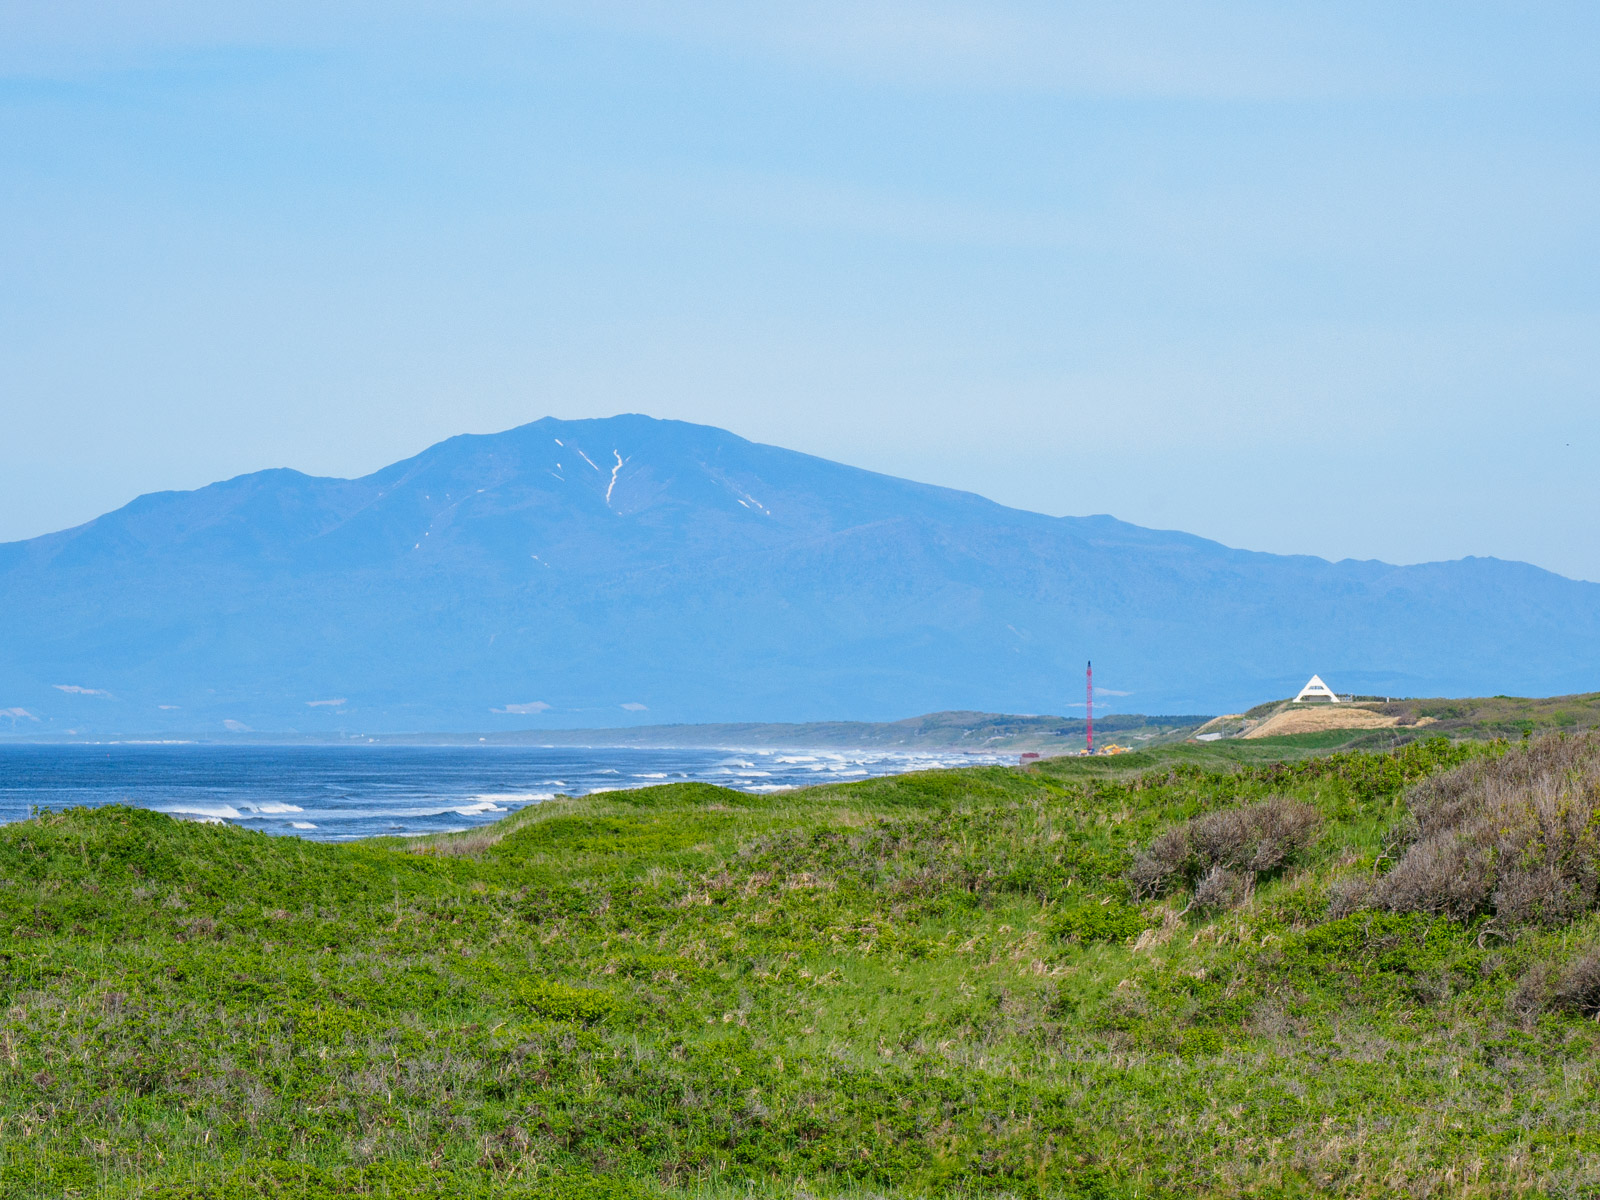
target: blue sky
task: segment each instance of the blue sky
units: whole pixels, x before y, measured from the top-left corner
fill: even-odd
[[[1600,581],[1600,11],[1594,4],[1440,4],[621,3],[156,4],[13,1],[0,7],[0,541],[83,521],[136,495],[284,464],[324,474],[361,474],[453,433],[632,410],[716,424],[753,438],[1062,515],[1101,512],[1257,549],[1408,562],[1489,553]]]

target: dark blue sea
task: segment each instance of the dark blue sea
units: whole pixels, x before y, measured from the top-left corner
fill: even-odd
[[[103,745],[0,745],[0,821],[23,819],[33,810],[126,803],[192,820],[230,823],[267,832],[327,841],[383,835],[408,836],[468,829],[547,799],[686,780],[704,781],[756,793],[932,768],[1016,760],[1012,757],[840,751],[497,747]]]

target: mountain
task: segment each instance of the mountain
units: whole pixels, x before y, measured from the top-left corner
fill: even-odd
[[[498,435],[456,437],[366,477],[345,481],[271,469],[189,492],[153,493],[78,528],[0,547],[0,732],[122,731],[499,729],[704,721],[882,720],[920,711],[1072,712],[1089,657],[1104,688],[1096,705],[1145,712],[1223,712],[1292,692],[1314,671],[1340,690],[1400,696],[1590,691],[1600,673],[1600,588],[1519,563],[1479,558],[1406,567],[1241,551],[1183,533],[1148,530],[1103,516],[1057,519],[755,443],[714,428],[631,415],[592,421],[541,420]]]

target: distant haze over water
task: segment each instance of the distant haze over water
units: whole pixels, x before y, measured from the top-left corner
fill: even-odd
[[[325,840],[391,835],[405,836],[465,830],[559,795],[576,795],[686,781],[701,781],[754,793],[946,766],[1013,761],[1009,756],[851,751],[600,748],[13,745],[0,747],[0,821],[25,819],[32,809],[130,804],[187,819],[229,823],[265,832]]]

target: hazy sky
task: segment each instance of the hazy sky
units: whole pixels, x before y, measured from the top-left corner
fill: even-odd
[[[632,410],[716,424],[746,436],[1056,514],[1103,512],[1255,549],[1413,561],[1489,553],[1600,581],[1600,4],[1586,3],[1009,3],[493,2],[277,3],[9,0],[0,5],[0,541],[83,521],[138,494],[284,464],[323,474],[361,474],[457,432]]]

